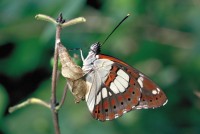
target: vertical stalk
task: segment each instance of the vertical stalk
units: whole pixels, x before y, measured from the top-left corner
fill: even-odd
[[[43,14],[39,14],[35,16],[36,19],[50,22],[56,25],[56,33],[55,42],[54,61],[52,75],[52,84],[51,95],[51,99],[50,104],[47,103],[40,99],[36,98],[31,98],[19,104],[9,108],[9,112],[12,112],[16,110],[31,104],[36,104],[44,106],[48,108],[51,108],[52,113],[53,121],[55,132],[55,134],[60,134],[59,120],[58,115],[58,111],[64,103],[65,98],[66,96],[68,85],[65,86],[62,98],[60,103],[57,107],[56,89],[57,81],[57,77],[60,77],[56,74],[58,74],[58,46],[61,42],[60,41],[60,35],[62,28],[79,23],[87,21],[84,19],[86,18],[81,17],[70,20],[66,22],[65,21],[63,18],[61,12],[59,16],[56,21],[55,19],[49,16]],[[75,74],[77,73],[75,70]],[[69,62],[71,62],[70,60]]]
[[[57,25],[56,29],[55,46],[54,57],[54,61],[52,75],[52,88],[51,93],[52,91],[51,96],[52,94],[51,99],[51,108],[53,119],[54,126],[55,130],[55,134],[60,134],[59,121],[58,117],[58,113],[56,109],[57,98],[56,97],[56,87],[57,81],[56,83],[57,77],[58,61],[58,45],[56,45],[60,42],[60,38],[61,26],[59,25]]]
[[[54,60],[52,75],[52,81],[51,98],[51,102],[50,102],[53,120],[55,130],[55,134],[60,134],[59,122],[58,113],[58,109],[63,105],[66,95],[65,97],[67,90],[67,86],[65,87],[62,99],[60,104],[57,106],[56,89],[57,80],[58,64],[58,44],[60,44],[60,37],[61,29],[68,26],[82,22],[84,22],[86,21],[85,18],[81,17],[70,20],[66,22],[65,21],[62,16],[62,13],[60,13],[58,18],[56,20],[49,16],[43,14],[39,14],[35,16],[36,19],[41,20],[47,21],[52,23],[56,25],[56,32],[55,43]]]

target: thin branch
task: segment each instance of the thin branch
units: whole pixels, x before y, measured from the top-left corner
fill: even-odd
[[[36,104],[44,106],[50,109],[50,105],[42,100],[41,100],[37,98],[30,98],[25,101],[19,104],[12,107],[10,107],[8,111],[11,113],[19,109],[31,104]]]
[[[79,23],[86,22],[86,19],[82,17],[78,17],[78,18],[73,19],[66,22],[62,24],[61,23],[62,28],[72,25]]]
[[[56,109],[55,109],[57,102],[56,93],[56,89],[57,81],[56,83],[57,77],[58,61],[58,45],[56,45],[60,42],[60,38],[61,26],[59,25],[57,25],[56,32],[55,50],[54,53],[54,62],[52,76],[52,85],[51,96],[52,94],[51,99],[51,107],[53,119],[55,131],[55,134],[60,134],[60,131],[58,117],[58,113]]]
[[[57,108],[56,88],[58,76],[58,45],[61,41],[60,42],[60,37],[61,29],[68,26],[82,22],[85,22],[85,19],[82,17],[77,18],[72,20],[70,20],[67,22],[66,23],[62,16],[62,14],[61,12],[59,16],[56,20],[46,15],[40,14],[36,15],[35,18],[39,20],[44,20],[56,24],[56,32],[55,43],[54,60],[52,75],[52,81],[51,98],[51,108],[53,120],[55,130],[55,134],[60,134],[59,122],[58,115],[58,111],[59,109],[63,104],[66,97],[67,89],[67,85],[66,85],[64,90],[63,97],[62,97],[60,105]]]
[[[50,109],[51,109],[52,113],[53,121],[55,130],[55,134],[60,134],[59,122],[58,117],[58,111],[64,103],[65,97],[66,99],[67,88],[68,90],[69,83],[67,83],[64,89],[62,98],[60,103],[57,107],[56,89],[57,81],[59,76],[58,65],[58,44],[60,44],[61,43],[60,38],[61,29],[68,26],[76,24],[81,22],[85,22],[86,20],[82,17],[77,18],[66,22],[65,21],[62,16],[62,12],[57,19],[57,20],[54,19],[49,16],[41,14],[36,15],[35,18],[38,20],[42,20],[50,22],[56,25],[56,35],[55,44],[54,59],[52,75],[52,80],[51,99],[51,103],[49,104],[37,98],[31,98],[19,104],[9,108],[9,111],[10,113],[15,111],[30,104],[36,104],[44,106]]]
[[[64,19],[62,23],[61,23],[56,20],[53,18],[49,16],[43,14],[39,14],[34,17],[38,20],[42,20],[50,22],[57,25],[61,25],[62,28],[72,25],[79,23],[86,22],[86,19],[84,17],[80,17],[70,20],[66,22],[65,21]],[[62,19],[62,14],[60,14],[60,15]]]
[[[38,20],[42,20],[46,21],[51,22],[54,24],[58,24],[56,20],[53,18],[49,16],[43,14],[39,14],[34,17]]]
[[[66,84],[64,88],[63,94],[61,100],[59,104],[56,108],[56,110],[59,110],[63,105],[66,98],[66,96],[68,88],[69,83],[67,81]]]

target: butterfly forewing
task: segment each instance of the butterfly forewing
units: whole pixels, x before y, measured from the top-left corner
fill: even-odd
[[[102,121],[114,119],[133,109],[154,108],[158,107],[166,103],[167,99],[163,91],[153,82],[142,73],[123,62],[113,57],[100,54],[96,56],[98,57],[94,63],[93,70],[86,75],[86,80],[90,86],[86,98],[87,104],[91,113],[94,118]]]

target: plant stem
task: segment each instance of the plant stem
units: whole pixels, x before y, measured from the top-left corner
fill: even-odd
[[[62,28],[72,25],[83,22],[86,22],[86,19],[82,17],[78,17],[78,18],[73,19],[66,22],[62,24],[61,23]]]
[[[51,99],[51,108],[53,119],[54,126],[55,130],[55,134],[60,134],[59,122],[58,117],[58,113],[56,109],[57,100],[56,95],[56,87],[57,81],[56,83],[57,77],[58,61],[58,45],[56,45],[60,42],[60,38],[61,26],[59,25],[57,25],[56,30],[55,44],[54,59],[53,69],[52,76],[52,89],[51,93],[52,91],[51,96],[52,94]]]
[[[19,104],[9,108],[9,112],[11,113],[21,108],[31,104],[36,104],[44,106],[50,109],[50,105],[42,100],[37,98],[30,98],[25,101]]]
[[[62,16],[62,14],[61,12],[59,16],[56,21],[55,19],[43,14],[39,14],[35,16],[36,19],[51,22],[54,24],[56,24],[56,33],[54,57],[54,61],[52,75],[52,81],[51,98],[51,108],[53,120],[55,130],[55,134],[60,134],[59,122],[58,115],[58,111],[59,109],[63,104],[66,97],[67,88],[67,84],[64,90],[63,96],[60,104],[57,106],[56,90],[56,86],[58,77],[57,78],[58,72],[58,45],[60,42],[60,37],[61,29],[68,26],[82,22],[84,22],[86,21],[85,18],[81,17],[71,20],[67,22],[66,23]]]
[[[42,20],[46,21],[51,22],[56,25],[57,24],[58,24],[55,19],[49,16],[42,14],[38,14],[34,17],[38,20]]]
[[[65,86],[64,89],[61,100],[59,104],[56,108],[56,110],[59,110],[63,105],[66,98],[67,91],[69,87],[69,83],[67,81]]]

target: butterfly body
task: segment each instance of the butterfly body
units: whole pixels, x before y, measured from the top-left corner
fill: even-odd
[[[103,121],[108,120],[112,120],[123,115],[125,113],[130,111],[134,109],[140,109],[155,108],[163,105],[167,102],[167,98],[162,90],[152,81],[146,76],[142,73],[120,60],[116,58],[106,55],[100,54],[100,49],[101,45],[98,43],[96,43],[91,46],[87,57],[83,61],[83,65],[82,69],[85,74],[85,79],[87,87],[87,91],[85,97],[89,110],[94,118]]]

